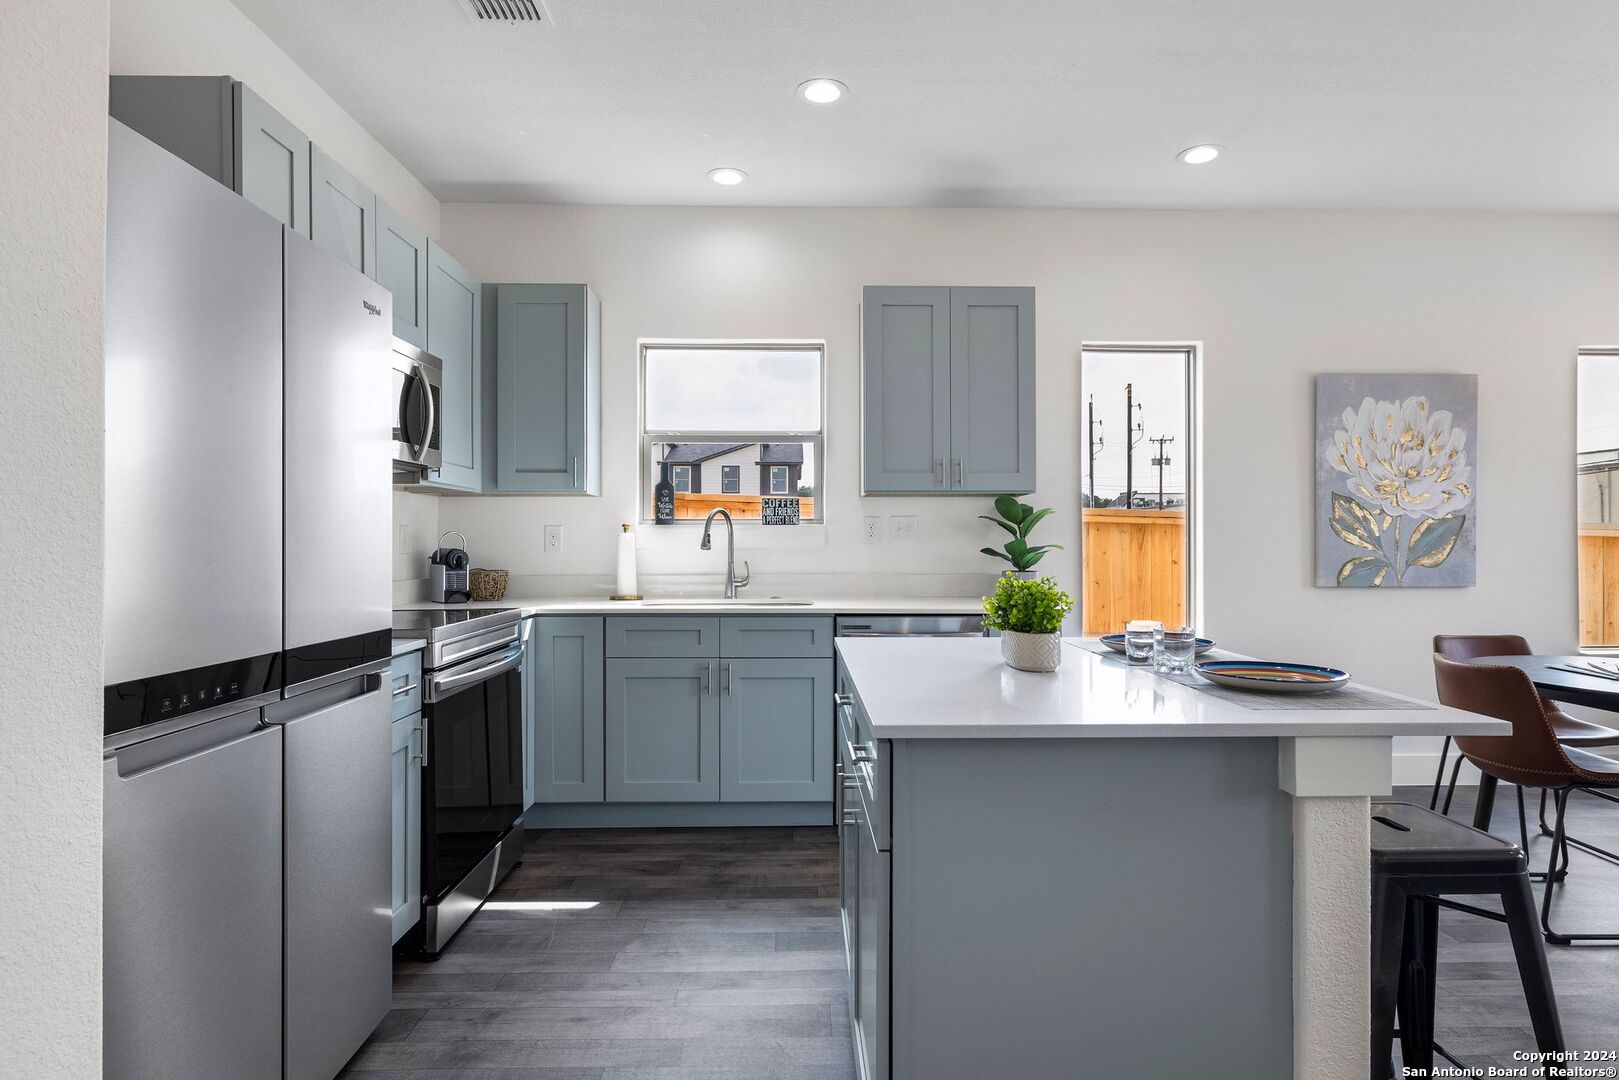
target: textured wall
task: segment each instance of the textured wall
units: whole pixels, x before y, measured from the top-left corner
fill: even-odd
[[[1078,582],[1077,534],[1084,425],[1079,353],[1082,342],[1199,341],[1204,342],[1202,626],[1223,643],[1256,654],[1341,665],[1372,684],[1431,696],[1430,635],[1516,629],[1545,651],[1571,649],[1577,636],[1574,479],[1576,349],[1619,341],[1619,216],[1257,212],[711,209],[445,204],[444,243],[484,281],[589,281],[602,298],[604,350],[604,497],[443,499],[441,526],[465,529],[476,559],[523,574],[612,573],[612,534],[635,506],[637,337],[823,337],[828,344],[826,527],[819,543],[749,547],[745,557],[763,574],[834,570],[891,576],[987,568],[977,549],[1001,535],[977,517],[984,499],[859,497],[859,293],[863,284],[1030,284],[1038,289],[1038,503],[1057,508],[1038,536],[1068,546],[1041,564],[1069,585]],[[1312,585],[1313,375],[1322,371],[1468,371],[1479,374],[1478,588],[1343,591]],[[719,570],[691,536],[642,558],[646,571]],[[860,519],[863,515],[916,514],[916,543],[865,545]],[[564,552],[546,556],[538,542],[542,523],[565,526]],[[1425,779],[1417,766],[1401,782]]]
[[[114,74],[230,75],[243,81],[407,219],[436,238],[440,231],[439,201],[382,145],[254,23],[228,0],[112,0],[111,69]]]
[[[0,1043],[5,1075],[47,1080],[100,1076],[101,774],[102,345],[106,168],[107,0],[62,0],[49,4],[0,2],[0,37],[7,55],[0,67],[0,189],[7,209],[0,222],[0,356],[6,390],[0,397],[0,563],[25,576],[8,588],[0,631],[0,845],[5,865],[0,884]]]

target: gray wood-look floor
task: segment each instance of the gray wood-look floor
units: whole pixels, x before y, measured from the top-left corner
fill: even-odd
[[[554,831],[530,832],[527,858],[436,963],[400,962],[396,965],[394,1010],[343,1075],[353,1080],[854,1080],[836,885],[836,834],[831,828]],[[1441,917],[1437,1027],[1440,1042],[1471,1065],[1510,1065],[1512,1051],[1534,1046],[1505,926],[1446,910]],[[1619,1049],[1619,947],[1547,947],[1565,1031],[1573,1049]],[[1619,931],[1619,867],[1575,851],[1569,879],[1553,909],[1556,925],[1570,930]],[[1570,810],[1571,832],[1619,851],[1619,807],[1576,796]],[[1516,796],[1504,785],[1497,803],[1495,831],[1516,838]],[[1471,820],[1471,793],[1463,791],[1452,813]],[[1545,861],[1546,840],[1530,844],[1537,868]],[[1426,805],[1426,790],[1406,789],[1400,796]]]
[[[1443,909],[1440,915],[1435,1029],[1437,1042],[1470,1066],[1524,1066],[1512,1060],[1512,1052],[1536,1048],[1505,924]],[[1569,1050],[1619,1050],[1619,947],[1599,945],[1545,946]],[[1568,879],[1558,887],[1553,899],[1552,925],[1561,932],[1619,933],[1619,866],[1574,849]],[[1571,797],[1568,815],[1570,835],[1619,852],[1619,806],[1578,794]],[[1519,838],[1516,789],[1503,783],[1497,795],[1491,831],[1516,842]],[[1537,791],[1527,798],[1532,869],[1544,871],[1550,840],[1536,836]],[[1450,815],[1472,823],[1473,789],[1459,789]],[[1426,807],[1430,789],[1398,789],[1397,796]],[[1533,886],[1538,904],[1543,886]],[[1600,1068],[1612,1063],[1590,1062]]]
[[[837,832],[824,828],[617,830],[550,830],[528,833],[526,858],[436,962],[396,962],[394,1007],[388,1018],[343,1074],[353,1080],[854,1080],[837,890]]]

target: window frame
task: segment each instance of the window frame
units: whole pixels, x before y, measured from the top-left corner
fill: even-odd
[[[676,493],[692,493],[691,484],[691,464],[670,464],[670,483]],[[684,490],[680,486],[683,478],[685,485]]]
[[[1619,642],[1608,644],[1586,644],[1581,640],[1583,636],[1581,624],[1584,612],[1585,599],[1581,585],[1582,571],[1580,547],[1581,529],[1579,480],[1582,469],[1576,445],[1575,465],[1576,473],[1574,529],[1576,597],[1574,631],[1578,654],[1611,657],[1619,654]],[[1619,363],[1619,346],[1589,346],[1576,349],[1575,384],[1576,428],[1579,422],[1580,405],[1579,388],[1582,364],[1587,359],[1608,359]]]
[[[1103,352],[1136,354],[1145,353],[1183,354],[1185,358],[1186,409],[1184,419],[1188,453],[1188,465],[1185,476],[1185,514],[1186,556],[1184,560],[1184,594],[1186,598],[1186,622],[1202,631],[1204,627],[1203,578],[1203,540],[1200,502],[1203,462],[1201,431],[1203,343],[1197,341],[1175,342],[1110,342],[1082,342],[1079,353],[1081,394],[1079,407],[1083,410],[1084,392],[1083,364],[1085,353]],[[1085,493],[1085,441],[1088,433],[1083,411],[1075,428],[1079,441],[1077,452],[1082,464],[1078,472],[1081,513],[1079,545],[1083,560],[1083,500]],[[1082,621],[1084,596],[1076,596],[1076,607]]]
[[[741,494],[741,465],[721,465],[720,470],[720,489],[719,494]],[[727,484],[734,484],[734,490],[727,490]],[[728,472],[733,475],[727,476]]]
[[[769,486],[770,490],[767,494],[771,496],[784,496],[794,494],[789,490],[791,477],[790,468],[785,465],[777,465],[771,464],[769,468]],[[782,488],[779,492],[776,488],[776,477],[778,470],[781,474]]]
[[[638,503],[637,521],[642,524],[653,523],[651,489],[656,481],[653,444],[668,442],[692,442],[761,444],[768,443],[800,443],[806,446],[806,463],[813,454],[815,482],[814,515],[801,518],[801,525],[823,525],[826,520],[825,442],[828,419],[828,351],[825,339],[687,339],[647,338],[638,341],[637,426],[639,432]],[[647,364],[649,353],[658,349],[819,352],[819,381],[817,406],[820,423],[819,430],[688,431],[667,429],[649,429],[646,422]],[[736,521],[737,528],[764,527],[759,520],[750,518]],[[699,519],[680,519],[673,524],[701,526]],[[779,527],[768,527],[777,532],[785,531]]]

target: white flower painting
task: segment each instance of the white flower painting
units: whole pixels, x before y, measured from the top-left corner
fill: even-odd
[[[1469,586],[1476,580],[1476,483],[1475,479],[1476,375],[1377,375],[1335,374],[1317,376],[1316,429],[1316,585],[1342,587]]]

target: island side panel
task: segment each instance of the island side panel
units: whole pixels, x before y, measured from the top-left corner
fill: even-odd
[[[1297,1035],[1292,1076],[1297,1080],[1357,1080],[1370,1074],[1370,805],[1367,796],[1299,797],[1293,800],[1295,960],[1297,973],[1293,1010]]]
[[[892,744],[893,1080],[1044,1080],[1064,1076],[1106,1076],[1113,1080],[1161,1080],[1172,1075],[1235,1080],[1290,1075],[1293,1067],[1293,872],[1291,799],[1277,788],[1276,739],[895,740]]]

